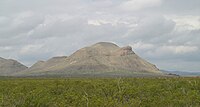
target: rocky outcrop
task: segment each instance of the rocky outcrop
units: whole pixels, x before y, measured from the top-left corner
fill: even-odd
[[[116,53],[117,55],[122,56],[130,55],[135,54],[132,50],[132,47],[128,46],[124,47],[123,47],[119,49],[118,50]]]

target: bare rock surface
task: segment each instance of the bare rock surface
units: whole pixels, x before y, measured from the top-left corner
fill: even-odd
[[[154,65],[141,58],[133,52],[132,47],[128,46],[124,47],[120,47],[113,43],[105,42],[100,42],[91,46],[80,49],[75,52],[71,55],[70,56],[56,57],[50,59],[46,61],[40,61],[35,64],[27,70],[26,69],[25,74],[36,75],[61,74],[65,75],[66,74],[102,74],[111,73],[115,74],[120,73],[120,74],[127,73],[148,73],[161,74],[161,73],[158,68]]]

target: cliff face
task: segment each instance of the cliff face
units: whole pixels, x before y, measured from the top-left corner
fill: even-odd
[[[161,73],[157,67],[141,58],[133,52],[131,47],[129,46],[124,47],[120,47],[115,44],[106,42],[100,42],[91,46],[83,48],[77,51],[68,57],[55,57],[47,61],[41,61],[35,64],[27,70],[26,71],[27,74],[31,74],[38,75],[43,74],[41,75],[52,74],[92,74],[111,73],[115,74],[119,73],[119,72],[123,74],[124,73],[157,73],[157,74]]]
[[[13,74],[27,69],[28,68],[15,60],[9,59],[0,58],[0,76],[11,76]]]

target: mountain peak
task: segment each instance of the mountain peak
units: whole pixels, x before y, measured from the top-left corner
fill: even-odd
[[[110,47],[120,47],[115,44],[110,42],[99,42],[91,46],[97,46]]]
[[[27,69],[27,67],[17,61],[12,59],[8,59],[0,58],[0,75],[3,76],[8,76],[13,74],[17,72],[23,71],[23,70]]]

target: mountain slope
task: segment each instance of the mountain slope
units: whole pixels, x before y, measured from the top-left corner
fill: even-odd
[[[15,60],[11,59],[5,59],[0,57],[0,76],[9,76],[13,74],[27,69],[28,68]]]
[[[91,46],[83,48],[77,51],[68,57],[56,57],[51,59],[47,61],[42,61],[38,62],[31,67],[25,72],[24,73],[28,75],[44,75],[53,74],[51,75],[60,74],[65,75],[84,74],[109,74],[107,73],[116,74],[139,73],[148,73],[161,74],[161,73],[158,68],[154,65],[148,62],[141,58],[133,52],[131,47],[129,46],[120,48],[120,47],[115,44],[106,42],[100,42]]]

